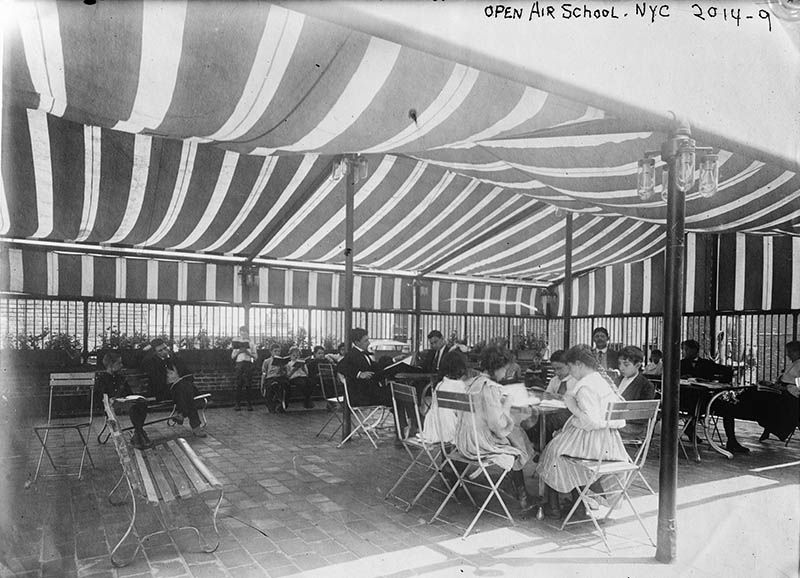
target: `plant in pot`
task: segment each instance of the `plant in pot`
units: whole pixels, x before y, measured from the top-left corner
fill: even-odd
[[[518,360],[529,361],[536,367],[540,366],[542,362],[549,357],[548,353],[549,349],[548,343],[544,336],[531,332],[525,333],[514,336],[514,347],[516,354]]]

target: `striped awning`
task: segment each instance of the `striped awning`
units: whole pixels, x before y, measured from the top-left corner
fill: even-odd
[[[54,251],[0,246],[0,294],[79,299],[150,301],[203,304],[241,304],[243,300],[241,266],[233,264]],[[492,284],[488,283],[444,280],[428,280],[420,286],[420,311],[461,314],[514,315],[532,315],[543,311],[541,291],[533,286]],[[345,305],[345,280],[343,272],[308,270],[259,265],[256,270],[257,286],[250,302],[260,306],[330,309],[343,309]],[[410,312],[414,305],[414,278],[356,273],[354,279],[352,307],[363,310]]]
[[[553,282],[563,275],[565,210],[574,212],[575,271],[650,259],[663,248],[666,206],[662,200],[641,201],[636,194],[636,163],[646,150],[657,149],[666,136],[636,120],[614,117],[594,107],[282,7],[263,3],[166,2],[78,3],[35,1],[19,3],[16,26],[9,26],[4,47],[2,174],[0,181],[0,235],[7,240],[26,239],[279,259],[293,262],[338,264],[344,261],[344,182],[329,179],[333,162],[343,153],[362,153],[369,161],[369,174],[355,189],[355,263],[359,268]],[[687,231],[720,233],[751,232],[780,235],[800,233],[800,178],[793,172],[722,149],[719,193],[711,199],[687,195]]]
[[[720,236],[691,234],[687,235],[685,270],[685,312],[690,313],[705,313],[717,311],[784,311],[800,309],[800,237],[753,235],[738,233]],[[639,314],[659,314],[664,313],[665,258],[663,252],[639,262],[621,264],[600,268],[574,278],[572,282],[572,316],[591,316]],[[563,283],[556,287],[559,298],[559,316],[564,314]]]

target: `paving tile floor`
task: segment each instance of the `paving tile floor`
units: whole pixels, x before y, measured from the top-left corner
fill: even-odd
[[[431,491],[408,513],[396,502],[383,497],[408,462],[405,452],[386,433],[376,450],[362,437],[337,450],[336,441],[314,436],[329,415],[323,410],[268,414],[260,406],[255,412],[235,412],[230,408],[209,409],[208,438],[192,438],[189,429],[153,426],[149,430],[153,440],[185,436],[225,486],[219,515],[220,547],[212,554],[197,552],[197,538],[188,530],[163,531],[166,526],[198,525],[205,536],[213,536],[210,511],[216,496],[189,500],[158,510],[141,503],[134,532],[148,537],[130,565],[118,570],[111,566],[108,553],[127,528],[131,506],[111,506],[105,497],[121,474],[114,447],[98,444],[93,436],[89,446],[95,464],[81,478],[45,477],[31,484],[39,446],[28,423],[18,423],[11,417],[0,424],[0,457],[2,468],[0,524],[0,576],[161,576],[226,577],[306,575],[311,576],[525,576],[597,575],[616,576],[797,576],[800,521],[800,438],[785,446],[776,440],[759,444],[757,425],[738,421],[739,439],[754,451],[729,461],[704,447],[702,464],[680,460],[678,503],[678,555],[675,564],[661,565],[629,509],[621,508],[606,527],[614,553],[609,557],[590,524],[561,532],[550,523],[522,516],[512,499],[508,503],[517,524],[485,514],[467,539],[460,538],[473,512],[464,500],[445,509],[446,522],[427,523],[440,497]],[[656,537],[657,497],[636,488],[634,501],[652,536]],[[55,453],[74,467],[80,450],[69,436],[52,440]],[[658,442],[654,442],[646,468],[646,478],[658,488]],[[411,497],[422,479],[416,476],[400,492]],[[133,553],[134,541],[129,538],[124,550]],[[536,483],[531,476],[529,486],[535,493]]]

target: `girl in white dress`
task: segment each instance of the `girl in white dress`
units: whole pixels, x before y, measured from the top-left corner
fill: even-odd
[[[599,374],[596,358],[589,345],[576,345],[566,352],[566,360],[572,376],[577,380],[574,389],[564,396],[564,401],[572,414],[563,427],[546,446],[540,460],[537,470],[549,489],[547,506],[544,512],[550,517],[561,517],[557,493],[573,493],[573,497],[578,496],[574,491],[589,483],[589,477],[585,469],[575,466],[566,456],[588,459],[621,460],[629,459],[618,430],[626,425],[624,420],[605,421],[605,414],[609,403],[622,400],[614,387]]]

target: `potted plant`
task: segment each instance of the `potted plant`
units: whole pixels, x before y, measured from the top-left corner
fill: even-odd
[[[534,366],[538,367],[548,357],[548,343],[545,337],[528,331],[527,333],[516,335],[514,339],[514,347],[518,361],[530,361]]]

